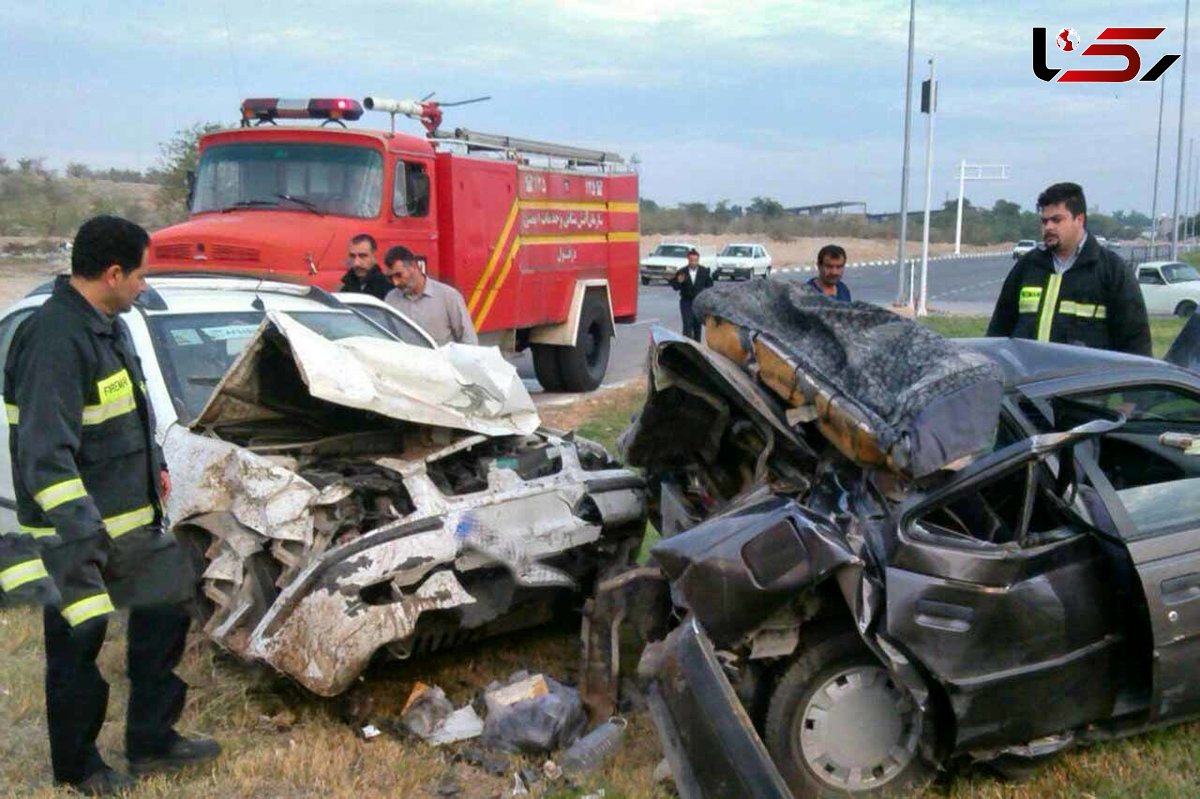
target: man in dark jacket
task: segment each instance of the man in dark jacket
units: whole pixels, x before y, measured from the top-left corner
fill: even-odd
[[[1005,280],[987,331],[987,336],[1035,339],[1151,356],[1151,339],[1144,299],[1130,267],[1114,252],[1100,245],[1086,231],[1086,202],[1082,188],[1076,183],[1055,183],[1038,196],[1044,243],[1018,260]]]
[[[140,362],[120,314],[129,310],[145,286],[148,234],[127,220],[101,216],[84,223],[74,240],[71,278],[59,278],[49,299],[16,330],[5,369],[5,396],[20,534],[40,543],[45,566],[61,597],[44,611],[47,717],[54,779],[89,795],[107,795],[127,788],[133,780],[107,766],[94,744],[106,714],[108,688],[95,663],[116,605],[131,607],[127,636],[130,691],[124,747],[132,772],[140,774],[211,760],[220,752],[214,740],[185,738],[173,730],[183,708],[187,686],[172,672],[182,656],[190,618],[180,603],[193,595],[195,581],[175,537],[162,531],[162,507],[171,487],[166,465],[154,437],[154,418]]]
[[[700,342],[701,334],[701,321],[693,313],[693,301],[700,292],[712,286],[713,282],[709,269],[699,264],[699,252],[693,248],[687,252],[687,265],[678,270],[670,285],[680,294],[680,309],[682,321],[683,335]]]
[[[339,291],[343,292],[368,294],[382,300],[393,288],[389,279],[382,271],[376,260],[377,242],[371,235],[363,233],[352,238],[348,247],[347,262],[348,269],[343,277]]]

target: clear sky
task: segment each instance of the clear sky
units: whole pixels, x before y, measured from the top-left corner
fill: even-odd
[[[642,196],[668,203],[772,196],[789,205],[861,199],[875,212],[899,206],[908,3],[904,0],[736,0],[529,0],[508,3],[473,0],[291,0],[156,2],[120,0],[6,2],[0,17],[0,76],[10,96],[0,107],[0,156],[44,156],[56,168],[76,160],[95,167],[149,167],[172,132],[200,121],[234,122],[243,96],[420,97],[433,90],[444,101],[491,94],[491,102],[446,111],[445,125],[605,148],[641,158]],[[941,92],[934,152],[934,202],[957,196],[957,160],[1010,165],[1009,182],[968,184],[968,198],[985,206],[1002,197],[1031,207],[1040,187],[1065,178],[1083,183],[1092,207],[1150,211],[1159,87],[1167,81],[1159,210],[1171,210],[1181,61],[1157,83],[1044,84],[1031,71],[1031,28],[1050,28],[1050,67],[1085,67],[1078,53],[1060,53],[1052,42],[1056,29],[1075,28],[1085,48],[1107,26],[1165,26],[1159,40],[1140,44],[1143,72],[1164,53],[1182,53],[1184,0],[943,2],[917,0],[915,84],[935,57]],[[914,113],[910,207],[923,202],[925,117]],[[1087,66],[1119,69],[1121,59],[1092,57]],[[1200,27],[1200,2],[1192,18],[1192,54]],[[1200,108],[1191,108],[1188,128],[1200,133]],[[369,115],[363,120],[385,127],[386,115]],[[1200,75],[1191,75],[1188,94],[1194,97]]]

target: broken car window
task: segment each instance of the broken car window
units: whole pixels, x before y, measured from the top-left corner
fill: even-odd
[[[1164,434],[1200,435],[1200,399],[1185,390],[1168,386],[1143,385],[1057,398],[1051,402],[1056,428],[1061,429],[1095,418],[1123,414],[1128,420],[1118,431],[1101,437],[1090,444],[1092,454],[1107,478],[1117,490],[1200,477],[1200,457],[1163,440]]]
[[[258,328],[264,316],[262,311],[193,314],[164,314],[151,316],[148,322],[166,385],[181,419],[194,419],[202,410],[213,390]],[[359,336],[390,339],[387,333],[350,311],[289,312],[293,318],[330,340]]]

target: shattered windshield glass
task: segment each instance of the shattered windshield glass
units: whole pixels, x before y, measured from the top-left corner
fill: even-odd
[[[181,420],[194,419],[201,412],[213,390],[245,347],[263,320],[264,311],[240,311],[187,314],[167,314],[152,316],[148,321],[159,363],[170,395]],[[353,312],[325,311],[289,312],[291,317],[330,340],[361,336],[390,339],[389,334]]]

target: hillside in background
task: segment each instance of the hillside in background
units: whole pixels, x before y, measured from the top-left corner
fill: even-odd
[[[62,173],[45,167],[42,158],[20,158],[14,165],[0,154],[0,255],[24,255],[53,249],[59,241],[71,237],[83,220],[106,212],[127,217],[152,230],[180,221],[185,217],[186,173],[195,166],[196,140],[212,125],[197,125],[164,144],[158,166],[146,171],[95,168],[71,163]],[[773,198],[755,197],[745,208],[724,200],[712,205],[696,201],[668,207],[646,198],[641,200],[641,232],[646,236],[706,236],[786,243],[807,239],[895,240],[899,226],[897,214],[882,218],[860,214],[796,216]],[[1038,215],[1006,200],[998,200],[991,209],[964,203],[962,242],[967,245],[991,247],[1024,238],[1041,238]],[[1132,210],[1105,214],[1094,208],[1089,214],[1089,231],[1113,239],[1135,239],[1152,223],[1146,215]],[[931,214],[931,243],[954,242],[957,206],[952,200]],[[909,221],[909,241],[920,241],[922,214],[913,212]]]

